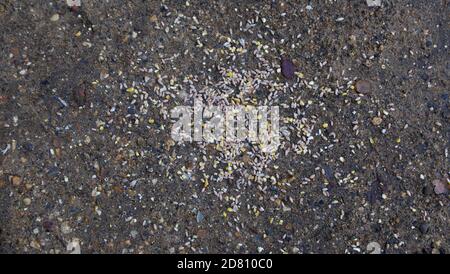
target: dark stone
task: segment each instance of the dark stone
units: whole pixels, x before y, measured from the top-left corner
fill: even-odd
[[[127,113],[132,115],[136,114],[136,110],[134,106],[129,106],[127,109]]]
[[[430,225],[425,223],[423,225],[422,223],[419,227],[419,231],[420,230],[422,234],[426,234],[428,233],[430,229]]]
[[[44,229],[45,229],[46,232],[50,232],[54,231],[56,226],[55,225],[53,221],[49,220],[44,220],[42,224]]]
[[[284,57],[282,57],[281,60],[281,70],[284,77],[288,79],[293,79],[295,75],[295,71],[296,69],[294,64],[291,60]]]
[[[79,106],[83,106],[86,104],[87,98],[86,90],[82,87],[78,87],[73,90],[73,98],[77,105]]]
[[[161,5],[160,8],[160,12],[163,13],[167,13],[169,9],[168,8],[166,5]]]
[[[50,167],[48,170],[47,175],[53,177],[59,175],[59,169],[56,167]]]
[[[43,80],[39,83],[43,86],[45,86],[49,85],[49,81],[46,79]]]
[[[422,80],[426,82],[430,80],[430,78],[428,74],[424,73],[423,72],[420,76]]]
[[[423,187],[422,191],[424,195],[431,195],[433,192],[433,188],[430,186],[427,186]]]
[[[332,168],[326,165],[323,168],[326,179],[330,181],[334,179],[334,174]]]
[[[422,253],[425,254],[431,254],[432,250],[430,247],[425,247],[422,249]]]
[[[381,225],[378,223],[376,223],[372,225],[372,228],[373,232],[377,233],[381,231]]]
[[[23,146],[24,150],[28,152],[29,152],[33,151],[34,147],[32,143],[26,142],[28,143],[24,143]]]

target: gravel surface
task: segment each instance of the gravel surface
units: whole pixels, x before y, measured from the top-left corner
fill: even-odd
[[[2,0],[0,8],[0,253],[450,253],[449,184],[450,105],[449,94],[449,1],[381,1],[381,6],[370,6],[364,1],[209,1],[81,0],[81,7],[67,5],[66,1],[24,1]],[[220,106],[235,105],[280,106],[281,145],[276,153],[263,153],[260,146],[250,143],[178,143],[172,140],[170,111],[176,106],[193,105],[194,98],[202,98],[203,102]]]

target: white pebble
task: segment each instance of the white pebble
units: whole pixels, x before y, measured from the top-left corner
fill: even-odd
[[[54,22],[55,22],[59,20],[59,14],[55,14],[51,16],[50,20]]]

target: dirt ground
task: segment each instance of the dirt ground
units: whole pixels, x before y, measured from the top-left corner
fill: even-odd
[[[449,96],[449,1],[382,1],[382,7],[368,7],[365,1],[154,1],[136,0],[82,1],[81,8],[69,7],[65,1],[23,1],[1,0],[0,8],[0,253],[450,253],[449,184],[450,105]],[[209,104],[267,105],[280,107],[281,146],[275,154],[263,153],[258,145],[247,143],[232,144],[176,143],[171,138],[170,110],[179,105],[191,105],[197,96]],[[282,57],[294,63],[295,77],[289,77],[280,67]]]

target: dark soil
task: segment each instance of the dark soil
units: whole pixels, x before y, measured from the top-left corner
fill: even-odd
[[[0,6],[0,253],[77,253],[78,244],[82,253],[373,253],[370,247],[379,245],[381,253],[450,253],[449,184],[450,105],[449,96],[449,1],[383,1],[382,7],[368,7],[365,1],[309,1],[117,1],[83,1],[79,9],[70,9],[64,1],[19,1],[3,0]],[[192,105],[194,96],[200,95],[207,101],[252,101],[255,105],[280,105],[281,125],[286,134],[276,156],[263,155],[251,144],[240,144],[239,149],[214,144],[176,143],[171,140],[170,110],[177,105]],[[282,58],[290,64],[281,72]]]

